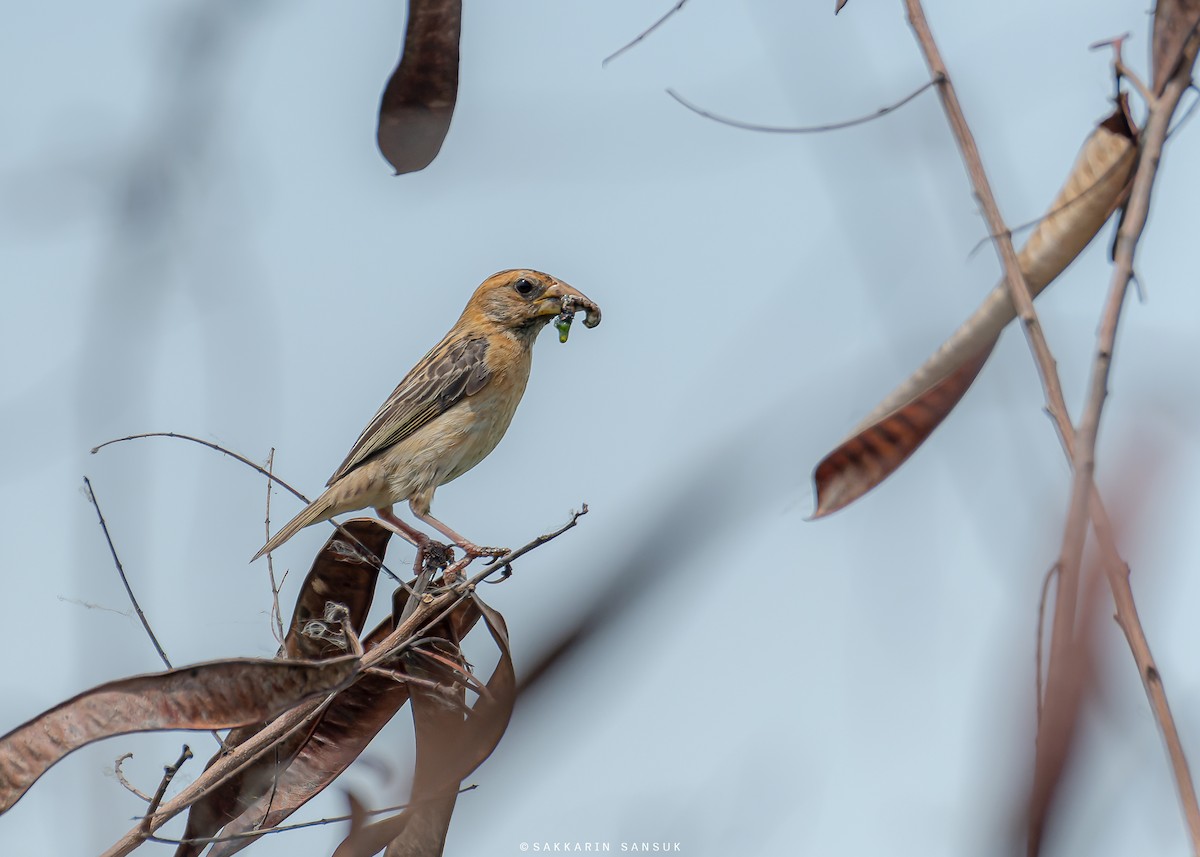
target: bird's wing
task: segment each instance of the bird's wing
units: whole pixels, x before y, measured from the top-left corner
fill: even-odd
[[[356,442],[345,460],[326,485],[331,484],[359,466],[407,438],[465,397],[479,392],[487,384],[491,374],[486,362],[487,342],[484,338],[458,339],[452,333],[427,354],[401,382],[381,407]]]

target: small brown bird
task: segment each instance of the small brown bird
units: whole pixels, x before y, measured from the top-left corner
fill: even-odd
[[[591,329],[601,322],[600,308],[576,289],[544,273],[521,268],[494,274],[478,287],[457,322],[443,339],[407,374],[373,418],[327,484],[328,489],[270,539],[253,559],[277,548],[303,528],[346,512],[370,507],[411,542],[422,547],[430,538],[396,517],[391,506],[406,499],[416,517],[436,529],[471,556],[495,554],[497,550],[478,547],[429,514],[434,491],[472,468],[492,451],[506,432],[530,375],[533,342],[543,327],[557,314],[563,342],[571,316],[577,308],[585,311],[585,325]]]

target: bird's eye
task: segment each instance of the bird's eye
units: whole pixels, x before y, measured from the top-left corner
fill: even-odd
[[[515,290],[521,295],[526,297],[532,295],[536,289],[535,284],[529,280],[524,278],[520,278],[515,281],[514,286]]]

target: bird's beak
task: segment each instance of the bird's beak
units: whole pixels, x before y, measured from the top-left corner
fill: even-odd
[[[539,303],[539,315],[571,315],[580,310],[585,311],[584,325],[589,328],[595,328],[601,322],[601,308],[585,295],[569,285],[560,281],[555,281],[544,293]]]

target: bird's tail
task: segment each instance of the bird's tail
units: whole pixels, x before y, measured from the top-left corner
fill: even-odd
[[[302,529],[313,524],[330,518],[338,512],[334,509],[328,490],[298,514],[281,529],[256,553],[251,562],[278,548]]]

